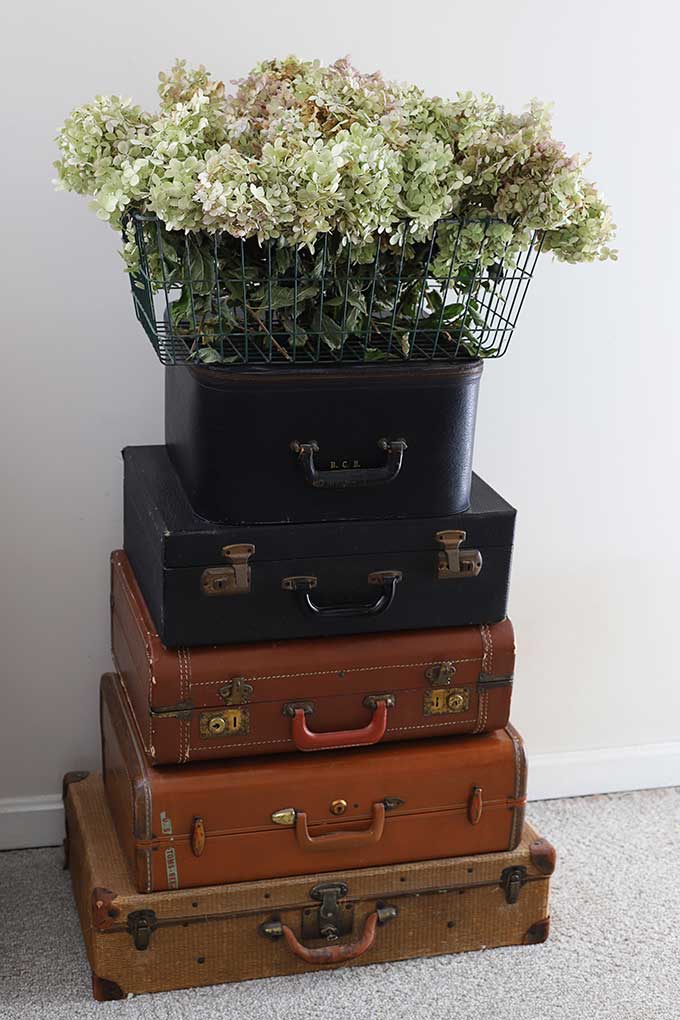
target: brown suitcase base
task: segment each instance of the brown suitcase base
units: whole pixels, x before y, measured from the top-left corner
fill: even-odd
[[[511,852],[403,865],[142,895],[136,893],[115,835],[100,775],[71,774],[65,788],[69,854],[73,887],[93,979],[93,994],[99,1000],[123,998],[129,995],[289,974],[344,965],[361,965],[510,945],[533,944],[546,940],[549,927],[549,876],[555,867],[555,850],[526,824],[520,845]]]

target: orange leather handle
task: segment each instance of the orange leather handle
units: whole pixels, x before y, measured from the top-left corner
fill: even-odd
[[[369,828],[357,831],[337,832],[315,837],[310,836],[307,823],[307,815],[303,812],[296,812],[295,831],[298,843],[301,849],[313,852],[321,852],[372,845],[378,843],[383,835],[385,819],[385,805],[381,802],[375,802],[372,809],[372,819]]]
[[[313,964],[324,964],[337,963],[357,958],[366,952],[373,944],[375,939],[378,920],[378,913],[375,911],[367,916],[361,937],[356,942],[340,945],[332,945],[315,948],[308,948],[300,943],[291,929],[285,924],[281,925],[281,929],[288,947],[294,954],[306,962]]]
[[[291,738],[298,750],[305,751],[311,751],[345,747],[369,745],[379,742],[385,734],[387,722],[387,704],[385,700],[378,700],[375,705],[371,722],[366,726],[352,730],[344,730],[321,733],[315,733],[308,728],[304,711],[301,707],[294,710],[291,726]]]

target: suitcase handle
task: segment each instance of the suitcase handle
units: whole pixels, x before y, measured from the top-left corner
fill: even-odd
[[[396,906],[379,906],[366,917],[361,937],[354,942],[341,945],[331,945],[314,948],[309,948],[303,945],[288,926],[276,920],[266,923],[260,927],[264,935],[273,940],[283,936],[290,951],[308,964],[327,964],[338,963],[357,958],[369,950],[375,942],[377,925],[382,925],[396,917],[398,913]]]
[[[287,577],[282,580],[282,589],[295,592],[301,609],[315,616],[339,618],[362,616],[377,616],[387,611],[394,601],[397,585],[402,579],[402,573],[398,571],[382,571],[369,574],[368,584],[382,584],[383,592],[374,603],[364,603],[321,606],[315,603],[311,597],[310,592],[317,584],[317,578],[313,576],[301,576]]]
[[[319,445],[314,439],[304,442],[294,441],[290,443],[291,450],[298,455],[298,461],[303,471],[306,483],[317,489],[338,489],[366,487],[388,484],[398,476],[402,467],[404,453],[408,446],[404,439],[389,440],[382,438],[378,441],[378,447],[386,453],[385,465],[377,468],[347,468],[319,471],[314,464],[314,454],[319,452]]]
[[[374,744],[381,740],[386,731],[388,706],[394,705],[394,698],[391,694],[373,699],[373,715],[370,723],[362,728],[318,733],[309,729],[306,723],[305,707],[294,704],[286,705],[283,713],[292,715],[291,730],[291,739],[299,751],[313,751],[344,747],[364,746]]]
[[[307,816],[305,812],[297,811],[295,818],[295,832],[298,844],[302,850],[314,852],[321,852],[373,845],[379,842],[383,834],[385,819],[385,805],[382,801],[373,803],[371,824],[367,829],[356,831],[330,833],[326,835],[312,837],[309,832],[307,822]]]

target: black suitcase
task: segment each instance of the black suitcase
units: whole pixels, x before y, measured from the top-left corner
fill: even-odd
[[[213,369],[171,365],[166,370],[165,436],[169,453],[195,511],[208,520],[238,523],[272,523],[451,515],[469,506],[477,396],[483,362],[468,360],[448,364],[346,365],[315,367]]]
[[[477,476],[473,476],[470,511],[452,516],[401,520],[283,525],[227,526],[206,522],[194,513],[164,447],[130,447],[124,450],[124,547],[163,643],[168,647],[217,644],[441,627],[497,622],[506,616],[515,510]]]

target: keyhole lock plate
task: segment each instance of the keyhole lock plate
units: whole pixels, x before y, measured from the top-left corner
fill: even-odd
[[[467,711],[469,707],[469,692],[467,688],[454,687],[452,688],[435,688],[425,692],[423,710],[425,715],[446,714],[455,714]]]
[[[343,799],[336,799],[331,802],[330,807],[330,812],[334,815],[341,815],[345,813],[347,809],[348,805],[347,801]]]
[[[199,729],[201,738],[207,739],[214,738],[226,738],[249,733],[249,714],[248,709],[241,707],[235,707],[216,712],[202,712],[199,717]]]

